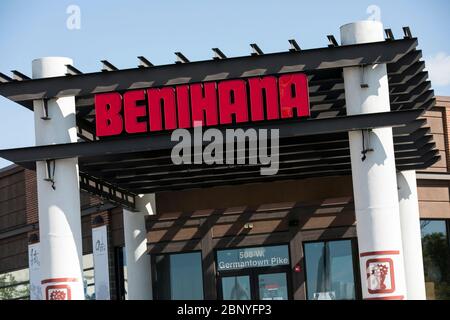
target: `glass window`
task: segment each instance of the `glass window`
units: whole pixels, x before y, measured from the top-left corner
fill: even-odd
[[[259,296],[261,300],[288,300],[288,295],[287,280],[286,273],[271,273],[269,274],[262,274],[258,275],[258,280]]]
[[[29,268],[1,274],[0,275],[0,300],[29,300]]]
[[[271,267],[285,265],[289,265],[289,252],[287,244],[276,246],[256,247],[221,250],[217,250],[217,267],[218,271],[236,270],[249,268],[266,267]]]
[[[421,220],[422,247],[427,299],[450,299],[450,251],[446,220]]]
[[[88,300],[95,300],[95,290],[94,269],[93,254],[88,254],[83,256],[83,269],[84,287],[85,299]]]
[[[194,252],[190,253],[185,253],[165,255],[160,255],[155,257],[155,267],[156,298],[164,300],[203,300],[203,294],[202,261],[200,252]]]
[[[128,293],[127,270],[126,257],[126,253],[123,247],[114,247],[115,257],[115,267],[116,285],[117,283],[116,290],[116,295],[118,300],[127,300],[128,296],[127,291]]]
[[[331,300],[352,299],[356,299],[355,288],[355,281],[353,257],[351,240],[339,240],[335,241],[317,242],[305,243],[304,248],[304,253],[306,265],[307,297],[313,300]]]
[[[126,251],[124,250],[122,250],[123,258],[123,274],[124,292],[124,299],[127,300],[128,298],[128,276],[126,258]]]
[[[223,277],[221,280],[223,299],[226,300],[251,300],[250,282],[250,278],[247,274],[243,276],[235,276]]]

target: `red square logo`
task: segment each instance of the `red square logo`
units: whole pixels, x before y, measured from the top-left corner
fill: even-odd
[[[63,285],[51,285],[47,287],[46,288],[46,300],[71,300],[71,291],[70,286],[66,284],[61,284]]]
[[[393,260],[389,258],[374,258],[366,261],[367,284],[369,293],[372,294],[378,294],[391,293],[395,291],[395,286],[394,267]]]

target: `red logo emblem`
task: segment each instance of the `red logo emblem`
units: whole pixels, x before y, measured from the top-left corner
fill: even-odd
[[[64,284],[62,285],[52,285],[47,287],[46,290],[46,300],[71,300],[71,290],[69,285]]]
[[[395,287],[394,268],[393,260],[389,258],[377,258],[373,259],[366,260],[367,283],[369,293],[374,294],[387,293],[391,293],[395,291]]]

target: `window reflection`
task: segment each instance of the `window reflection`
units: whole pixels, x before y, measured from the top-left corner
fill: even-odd
[[[95,300],[95,286],[94,271],[93,254],[88,254],[83,256],[83,277],[84,287],[85,299],[88,300]]]
[[[0,274],[0,300],[28,300],[30,297],[29,273],[29,269],[27,268],[7,273]],[[95,300],[94,267],[92,254],[83,255],[83,270],[84,286],[85,298],[89,300]]]
[[[304,252],[306,265],[307,293],[308,299],[321,300],[355,299],[355,280],[353,264],[352,245],[350,240],[337,240],[339,241],[316,242],[306,243],[304,247]]]
[[[29,268],[23,269],[6,273],[0,274],[0,300],[29,300]]]
[[[261,274],[258,276],[258,280],[259,294],[260,300],[288,300],[288,294],[286,273],[281,273]]]
[[[203,300],[203,286],[201,253],[197,252],[192,253],[187,253],[164,255],[160,255],[155,257],[156,267],[156,298],[166,300]]]
[[[421,220],[422,245],[426,290],[427,299],[450,299],[450,252],[448,235],[447,230],[446,220]]]
[[[250,287],[250,276],[231,276],[229,277],[223,277],[221,281],[222,281],[222,292],[224,300],[251,300]]]
[[[123,265],[123,278],[124,300],[128,300],[128,272],[126,260],[126,251],[124,250],[122,250],[123,258],[122,257]]]

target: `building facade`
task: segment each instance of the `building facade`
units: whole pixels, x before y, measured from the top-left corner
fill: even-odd
[[[252,56],[227,58],[216,47],[214,60],[191,62],[178,52],[178,64],[155,67],[141,56],[139,68],[119,70],[105,60],[103,72],[82,74],[68,58],[50,57],[33,60],[33,78],[12,79],[2,74],[1,95],[35,112],[36,147],[0,150],[0,156],[19,165],[4,169],[0,172],[0,294],[5,298],[58,299],[224,299],[228,300],[345,299],[447,299],[449,295],[449,189],[449,98],[435,98],[416,39],[405,26],[403,39],[394,39],[391,31],[375,21],[362,21],[341,26],[341,45],[330,35],[328,47],[302,51],[293,39],[289,51],[265,54],[254,43]],[[228,130],[276,130],[277,161],[277,174],[265,175],[260,165],[250,162],[252,145],[233,148],[232,153],[250,163],[196,162],[195,157],[202,154],[205,141],[195,144],[199,123],[221,134]],[[194,162],[173,162],[174,132],[194,134]],[[230,144],[214,141],[214,157]]]
[[[151,267],[146,274],[139,276],[152,278],[153,299],[199,299],[264,298],[317,299],[328,293],[339,299],[361,299],[355,219],[351,176],[336,176],[295,181],[266,183],[227,187],[213,187],[207,189],[156,193],[156,216],[147,216],[146,223],[148,250]],[[438,97],[436,106],[423,116],[429,124],[442,159],[426,170],[417,172],[417,191],[419,200],[426,293],[426,299],[450,299],[450,258],[449,236],[450,214],[449,184],[450,134],[450,97]],[[1,299],[28,299],[30,294],[29,275],[30,262],[28,246],[38,240],[39,225],[37,208],[36,176],[34,172],[17,166],[11,166],[0,170],[1,198],[0,259]],[[127,299],[127,272],[124,248],[123,209],[105,201],[81,191],[81,213],[83,244],[83,272],[87,298],[95,298],[92,234],[99,216],[107,227],[110,289],[110,299]],[[273,262],[261,266],[261,248],[267,249],[268,258],[275,258]],[[247,265],[236,265],[238,255],[254,256]]]

